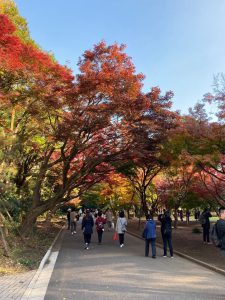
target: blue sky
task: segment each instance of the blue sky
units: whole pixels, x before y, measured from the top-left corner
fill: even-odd
[[[127,44],[126,53],[131,56],[137,72],[142,72],[146,77],[143,90],[147,91],[153,86],[159,86],[163,92],[170,89],[175,93],[173,109],[178,109],[184,113],[199,100],[201,100],[204,93],[212,91],[213,76],[225,70],[225,0],[63,0],[15,0],[21,15],[27,19],[32,38],[45,50],[53,52],[57,60],[62,64],[67,64],[77,73],[76,63],[84,51],[103,39],[109,44],[116,42]]]

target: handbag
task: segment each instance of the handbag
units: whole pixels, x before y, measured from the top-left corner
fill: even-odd
[[[114,241],[118,240],[118,235],[116,231],[115,232],[113,238]]]
[[[146,236],[146,232],[147,232],[146,228],[145,228],[142,233],[142,238],[144,238],[145,240]]]

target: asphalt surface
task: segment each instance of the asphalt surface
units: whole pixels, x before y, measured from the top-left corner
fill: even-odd
[[[190,300],[201,299],[208,300],[225,299],[225,277],[196,264],[177,256],[173,258],[163,258],[161,249],[157,248],[157,258],[144,257],[144,242],[137,238],[126,234],[124,247],[120,248],[117,241],[113,241],[113,232],[104,231],[102,246],[98,245],[96,231],[92,237],[92,242],[89,250],[84,250],[83,237],[79,228],[77,235],[71,235],[69,231],[65,233],[59,253],[48,287],[44,300],[106,300],[110,299],[119,300],[134,299],[181,300],[185,299]]]

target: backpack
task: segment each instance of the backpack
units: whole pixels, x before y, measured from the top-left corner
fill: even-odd
[[[202,213],[199,218],[199,221],[201,225],[207,224],[206,223],[206,219],[204,213]]]
[[[211,232],[211,239],[213,243],[215,246],[220,248],[222,245],[222,240],[220,239],[218,234],[217,223],[213,225]]]
[[[167,235],[171,233],[171,228],[169,223],[167,222],[166,222],[164,227],[163,234],[166,235]]]

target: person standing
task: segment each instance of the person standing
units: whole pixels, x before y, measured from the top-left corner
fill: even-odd
[[[106,219],[102,217],[102,212],[100,211],[99,210],[98,215],[95,222],[96,226],[96,228],[98,236],[98,244],[100,245],[102,241],[102,238],[104,230],[104,224],[106,223]]]
[[[116,226],[116,230],[118,234],[119,238],[120,247],[122,248],[124,245],[124,238],[126,230],[127,222],[126,218],[125,217],[124,211],[120,211],[119,214],[119,216],[117,220]]]
[[[70,228],[70,216],[71,208],[68,208],[67,213],[67,223],[68,225],[67,230],[71,229]]]
[[[70,213],[70,225],[71,233],[72,235],[76,233],[76,229],[77,217],[76,213],[74,207]]]
[[[161,222],[161,233],[163,241],[164,251],[163,257],[167,257],[167,246],[168,244],[169,248],[171,258],[173,258],[173,254],[172,237],[172,219],[171,219],[169,211],[167,211],[160,217],[159,221]]]
[[[106,217],[108,229],[108,231],[110,231],[112,227],[112,214],[111,210],[108,209],[106,212]]]
[[[151,242],[152,254],[152,258],[156,258],[156,223],[151,215],[147,215],[146,218],[147,221],[145,225],[143,236],[145,239],[145,257],[148,257],[149,255],[149,245]]]
[[[205,244],[207,244],[205,243],[210,244],[209,236],[210,232],[210,222],[209,218],[212,217],[212,216],[208,208],[205,208],[202,214],[201,220],[202,224],[203,232],[203,243]]]
[[[190,210],[188,209],[186,209],[186,221],[188,225],[190,221]]]
[[[217,222],[216,224],[217,228],[218,236],[221,241],[221,245],[220,249],[223,256],[225,257],[225,207],[221,207],[219,210],[219,218],[220,218]]]
[[[89,209],[86,210],[86,214],[83,218],[82,223],[83,236],[84,234],[85,249],[89,250],[89,246],[91,242],[91,236],[93,232],[94,221]]]

